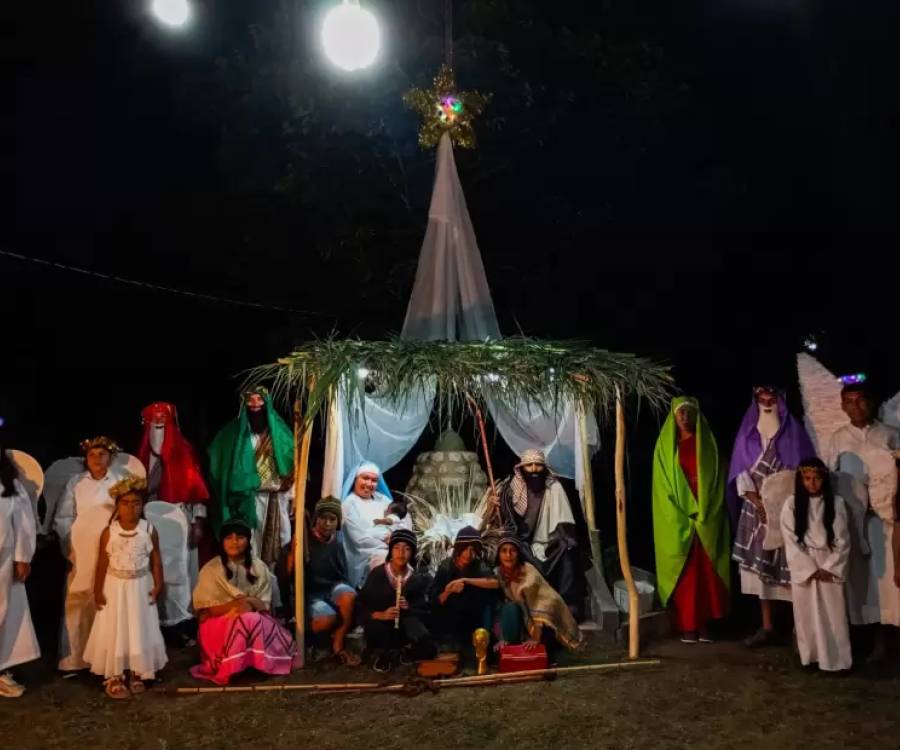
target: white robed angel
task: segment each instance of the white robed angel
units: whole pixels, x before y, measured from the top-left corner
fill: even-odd
[[[900,590],[895,584],[892,539],[896,517],[897,476],[896,461],[900,445],[900,392],[881,406],[879,419],[875,419],[875,405],[864,391],[849,390],[842,395],[843,383],[809,354],[799,354],[798,371],[807,428],[820,456],[834,472],[834,490],[847,501],[852,543],[847,583],[848,610],[851,624],[860,625],[878,623],[900,627]]]

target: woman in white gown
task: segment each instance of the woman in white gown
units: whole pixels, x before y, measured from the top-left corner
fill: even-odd
[[[0,697],[20,697],[25,688],[17,683],[8,668],[39,658],[40,651],[33,627],[25,586],[36,544],[36,524],[30,499],[24,487],[17,478],[16,468],[8,454],[0,446]]]
[[[780,521],[791,579],[792,598],[798,649],[803,666],[817,664],[822,671],[837,671],[850,669],[852,661],[844,584],[847,574],[850,549],[850,538],[845,501],[834,494],[828,483],[828,472],[824,463],[817,458],[802,460],[797,471],[794,496],[787,499],[782,509]]]
[[[361,462],[350,475],[345,483],[342,494],[342,533],[348,565],[350,583],[355,587],[361,586],[371,568],[383,564],[387,554],[387,545],[391,532],[399,528],[412,529],[411,519],[408,513],[402,519],[392,515],[388,518],[388,511],[393,499],[378,466],[371,462]]]

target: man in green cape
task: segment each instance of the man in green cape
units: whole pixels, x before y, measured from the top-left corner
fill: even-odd
[[[659,596],[663,605],[671,604],[673,627],[682,634],[684,643],[709,642],[708,622],[726,615],[728,607],[730,537],[724,497],[725,474],[720,463],[716,441],[694,398],[676,397],[656,443],[653,468],[653,520]]]
[[[224,426],[210,445],[210,469],[216,500],[211,509],[213,527],[217,536],[224,522],[240,518],[252,528],[251,542],[254,555],[270,565],[276,564],[284,547],[290,543],[291,533],[290,515],[293,499],[292,493],[294,444],[292,431],[273,407],[269,393],[264,387],[256,386],[244,391],[238,417]]]

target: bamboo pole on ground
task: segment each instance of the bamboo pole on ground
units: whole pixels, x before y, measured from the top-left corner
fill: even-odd
[[[626,669],[642,666],[656,666],[660,664],[659,658],[633,661],[558,667],[517,672],[466,676],[445,679],[414,681],[403,683],[331,683],[196,687],[161,688],[157,691],[179,695],[219,693],[274,692],[301,692],[322,694],[396,692],[406,692],[417,687],[441,688],[460,687],[471,687],[538,680],[554,676]]]
[[[620,564],[628,592],[629,606],[629,659],[638,659],[640,649],[639,636],[639,599],[631,568],[627,543],[626,502],[624,473],[625,451],[625,417],[621,391],[617,385],[616,392],[616,431],[615,454],[615,486],[618,548]]]
[[[295,515],[294,528],[294,578],[295,636],[301,667],[305,666],[305,538],[305,498],[312,427],[312,422],[304,424],[301,400],[297,398],[294,404],[294,511]],[[310,378],[309,389],[314,385]]]

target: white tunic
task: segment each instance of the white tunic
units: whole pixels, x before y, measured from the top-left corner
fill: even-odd
[[[59,537],[62,554],[68,558],[70,554],[70,540],[71,528],[78,513],[99,505],[115,505],[109,494],[109,489],[121,478],[117,473],[110,471],[102,478],[98,480],[93,479],[88,471],[86,471],[71,478],[66,485],[59,502],[54,519],[54,529]]]
[[[280,543],[282,547],[290,543],[292,527],[290,517],[290,513],[293,502],[293,489],[284,492],[278,491],[282,481],[278,479],[269,487],[261,487],[255,496],[255,504],[257,519],[257,524],[251,534],[251,549],[254,557],[259,557],[261,553],[261,541],[264,534],[269,505],[272,498],[277,499],[281,530]],[[261,439],[260,435],[250,434],[251,443],[255,452]],[[276,593],[276,603],[280,603],[280,596]]]
[[[873,508],[873,498],[869,497],[870,468],[877,460],[876,456],[900,449],[900,431],[875,420],[865,428],[846,425],[837,430],[832,437],[829,447],[829,463],[832,468],[857,480],[862,496],[849,499],[856,512],[852,520],[858,539],[852,550],[848,583],[848,596],[850,620],[852,624],[868,624],[879,623],[900,626],[900,590],[895,586],[893,577],[894,565],[892,539],[896,506]]]
[[[754,571],[740,567],[739,570],[741,590],[743,594],[755,596],[762,600],[768,600],[791,601],[790,587],[766,582]],[[744,502],[749,502],[746,497],[749,492],[760,492],[751,476],[768,448],[770,442],[773,438],[760,434],[762,449],[759,455],[749,470],[742,471],[736,478],[736,489],[738,494]]]
[[[160,612],[163,624],[168,627],[193,618],[191,607],[191,593],[196,585],[199,571],[199,551],[193,544],[192,526],[195,521],[207,517],[206,504],[199,503],[171,502],[165,503],[182,515],[187,526],[187,534],[181,549],[175,550],[167,537],[175,532],[181,540],[180,523],[155,523],[161,546],[167,551],[170,557],[165,566],[166,585],[160,603]],[[149,458],[148,477],[152,477],[160,458],[151,450]],[[155,441],[156,432],[151,432],[151,448],[158,449],[154,442],[161,442],[161,438]],[[150,494],[150,502],[157,500],[155,494]]]
[[[803,545],[798,544],[795,532],[794,497],[789,497],[782,508],[781,525],[792,583],[792,598],[798,649],[803,665],[818,663],[819,668],[826,671],[846,670],[852,666],[852,661],[844,586],[847,574],[851,540],[848,526],[846,505],[841,497],[835,496],[834,547],[829,548],[823,519],[824,503],[821,497],[809,498],[808,525]],[[810,577],[820,569],[835,576],[839,582],[821,582]]]
[[[109,561],[103,588],[106,604],[96,614],[84,652],[84,659],[94,673],[106,677],[120,675],[126,670],[131,670],[143,679],[153,679],[167,662],[167,657],[156,606],[150,600],[153,581],[150,569],[150,559],[153,548],[152,535],[153,527],[142,518],[135,529],[126,532],[116,520],[109,526],[109,539],[105,549]]]
[[[574,517],[565,491],[560,482],[556,481],[551,483],[549,487],[545,492],[539,515],[534,528],[531,543],[531,549],[536,558],[541,561],[546,560],[546,549],[551,539],[551,535],[561,523],[575,524]]]
[[[375,519],[383,519],[392,500],[377,492],[371,499],[364,499],[351,492],[342,502],[342,533],[347,559],[350,582],[355,588],[362,584],[372,564],[385,562],[387,551],[387,543],[392,531],[398,528],[413,529],[410,514],[391,525],[374,524]]]
[[[82,658],[84,647],[90,632],[95,613],[90,585],[76,590],[72,585],[93,575],[91,570],[83,571],[77,576],[78,566],[76,561],[79,556],[71,545],[72,526],[79,515],[93,517],[90,533],[85,535],[86,544],[93,544],[93,553],[86,548],[81,555],[81,560],[92,559],[101,534],[110,518],[99,511],[87,513],[99,508],[107,508],[111,515],[115,503],[109,495],[109,489],[122,477],[110,470],[102,479],[96,480],[86,471],[70,479],[65,488],[57,508],[54,525],[64,556],[74,564],[67,579],[63,621],[61,625],[59,648],[60,657],[58,668],[63,671],[83,670],[88,666]]]
[[[16,665],[39,658],[40,653],[31,618],[25,584],[14,580],[14,562],[31,562],[36,543],[36,524],[30,499],[25,489],[18,480],[14,480],[14,495],[6,497],[2,495],[2,484],[0,484],[0,671]]]

